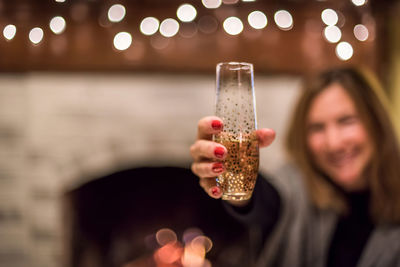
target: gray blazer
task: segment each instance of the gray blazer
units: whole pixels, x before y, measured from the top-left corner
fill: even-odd
[[[258,267],[265,267],[269,266],[280,267],[321,267],[326,266],[329,246],[337,220],[337,215],[330,211],[320,211],[312,207],[299,173],[293,166],[285,166],[276,175],[267,178],[270,183],[274,185],[281,197],[281,214],[279,219],[268,239],[265,243],[255,265]],[[400,267],[400,225],[378,225],[373,231],[363,251],[357,267]]]

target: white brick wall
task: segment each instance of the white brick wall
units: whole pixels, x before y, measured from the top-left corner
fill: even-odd
[[[189,147],[196,137],[197,119],[214,112],[214,77],[210,75],[116,74],[80,74],[28,73],[30,74],[0,75],[0,267],[17,267],[21,266],[40,267],[58,267],[61,255],[60,240],[60,218],[59,197],[62,192],[82,183],[91,177],[97,177],[120,168],[149,165],[163,165],[190,166]],[[262,151],[261,171],[272,171],[284,160],[281,144],[287,117],[298,91],[299,79],[295,77],[275,77],[255,76],[259,127],[271,127],[277,131],[277,140],[270,148]]]

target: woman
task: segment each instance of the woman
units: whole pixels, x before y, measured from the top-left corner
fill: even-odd
[[[258,180],[251,201],[231,203],[228,207],[237,218],[248,223],[252,231],[258,233],[259,243],[262,249],[256,262],[257,266],[393,266],[400,267],[400,153],[396,135],[389,115],[383,93],[371,78],[360,71],[348,68],[342,68],[323,73],[313,80],[308,81],[295,109],[289,128],[287,139],[287,150],[294,164],[290,167],[286,167],[274,177]],[[223,160],[229,152],[221,145],[211,141],[211,136],[223,129],[223,123],[218,117],[206,117],[199,121],[198,140],[190,147],[193,159],[192,170],[200,179],[200,184],[211,197],[220,198],[222,193],[215,183],[215,177],[224,171]],[[271,129],[259,129],[257,133],[261,147],[266,147],[273,141],[275,134]]]

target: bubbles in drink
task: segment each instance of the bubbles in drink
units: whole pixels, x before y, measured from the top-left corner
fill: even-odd
[[[250,198],[255,185],[258,172],[259,162],[259,150],[258,141],[255,133],[248,134],[237,137],[227,133],[222,133],[214,137],[215,141],[224,145],[228,151],[228,155],[224,162],[224,164],[226,171],[217,178],[218,183],[223,192],[222,200],[244,200]]]

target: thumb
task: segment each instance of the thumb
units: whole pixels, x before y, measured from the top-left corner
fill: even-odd
[[[264,128],[256,130],[256,134],[258,138],[260,148],[269,146],[273,141],[275,139],[275,135],[276,135],[274,130],[266,128]]]

